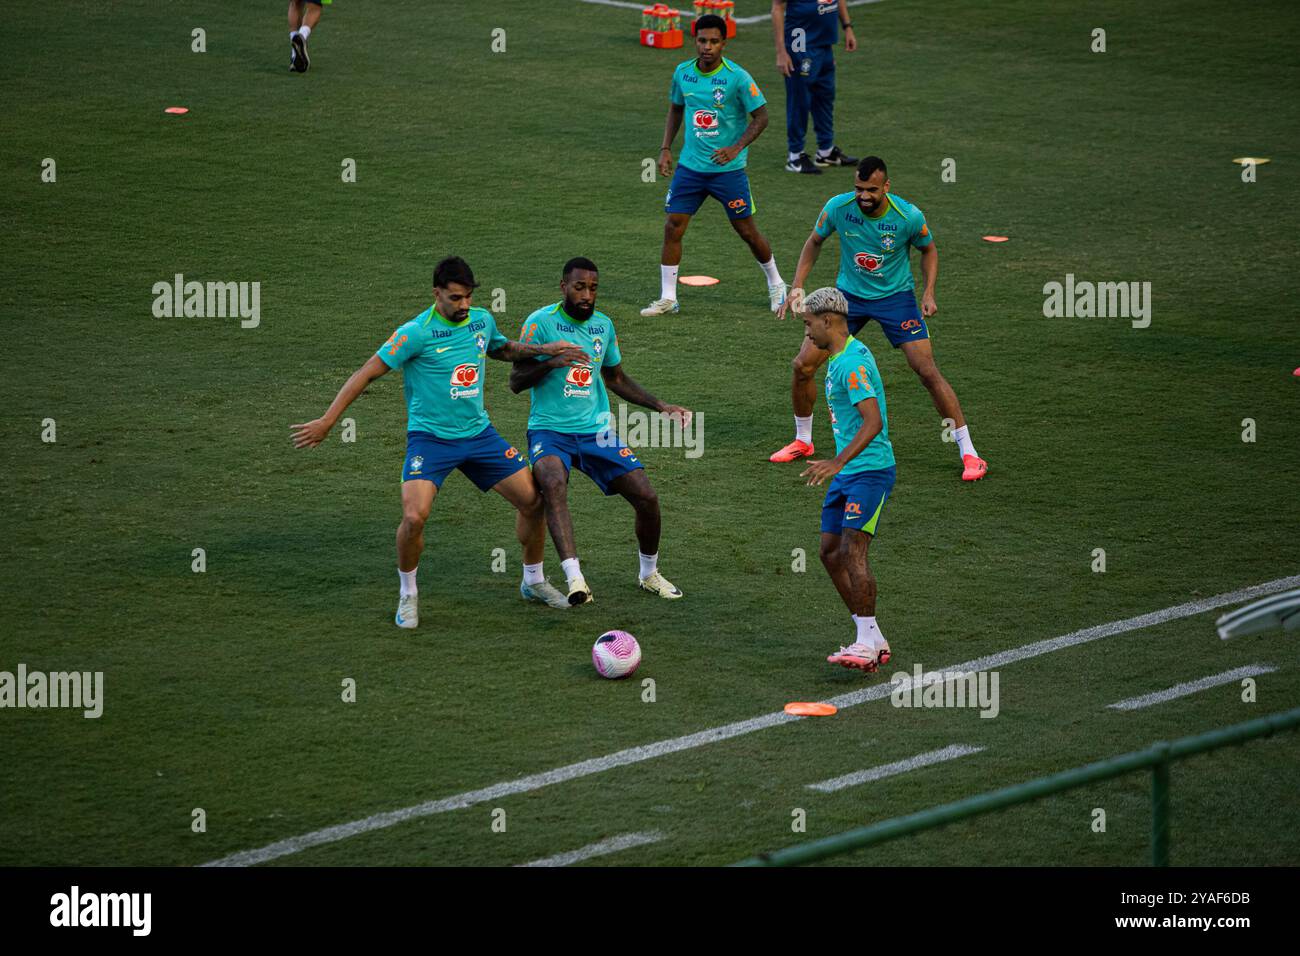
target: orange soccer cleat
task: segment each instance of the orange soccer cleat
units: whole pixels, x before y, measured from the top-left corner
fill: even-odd
[[[793,461],[803,457],[811,457],[815,451],[812,443],[797,439],[770,456],[770,461],[780,463]]]
[[[975,481],[984,477],[988,469],[987,462],[980,458],[974,455],[965,455],[962,460],[964,467],[962,475],[962,481]]]

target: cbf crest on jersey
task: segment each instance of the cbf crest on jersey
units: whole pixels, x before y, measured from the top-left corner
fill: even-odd
[[[718,88],[713,91],[713,97],[716,104],[720,106],[724,103],[726,96],[725,90],[721,88]]]
[[[880,242],[882,247],[885,252],[889,252],[894,249],[896,242],[895,236],[887,233],[880,236]]]
[[[593,339],[592,348],[594,357],[598,359],[602,357],[603,353],[603,341],[599,338]]]
[[[484,353],[486,348],[486,340],[484,335],[480,333],[476,335],[475,340],[477,348],[480,353]]]

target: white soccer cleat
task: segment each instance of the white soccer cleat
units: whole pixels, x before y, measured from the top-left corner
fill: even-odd
[[[683,597],[683,592],[666,579],[657,569],[648,577],[639,579],[639,587],[666,599],[678,599]]]
[[[418,610],[418,596],[414,594],[400,595],[398,608],[396,613],[395,622],[399,628],[412,629],[418,626],[419,621]]]
[[[568,598],[554,586],[544,579],[541,583],[530,585],[521,582],[520,589],[521,596],[526,600],[544,603],[553,608],[566,609],[570,607]]]
[[[786,283],[782,282],[775,286],[769,286],[769,294],[770,308],[773,313],[777,313],[780,309],[781,305],[785,302],[788,288]]]
[[[661,298],[654,301],[648,306],[640,311],[640,315],[644,317],[650,317],[660,315],[678,313],[680,309],[678,301],[674,299]]]
[[[571,607],[587,603],[592,603],[594,599],[590,588],[583,577],[580,575],[568,581],[569,594],[566,601]]]

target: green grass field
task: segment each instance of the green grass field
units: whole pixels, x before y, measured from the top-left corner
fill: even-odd
[[[640,48],[635,11],[564,0],[382,5],[340,0],[325,9],[306,76],[289,74],[284,4],[69,3],[65,14],[26,0],[9,5],[0,50],[8,96],[0,144],[4,349],[0,669],[104,671],[104,716],[61,710],[0,711],[0,865],[197,864],[365,818],[888,682],[893,670],[937,669],[1074,631],[1300,573],[1300,330],[1293,312],[1300,211],[1299,19],[1289,0],[1254,2],[887,1],[853,9],[863,50],[840,54],[836,137],[849,152],[885,156],[895,192],[924,208],[941,253],[935,356],[961,398],[989,477],[967,486],[925,391],[876,328],[862,333],[884,376],[900,477],[872,549],[882,625],[896,654],[886,673],[868,678],[824,663],[850,635],[847,614],[816,559],[821,492],[765,458],[790,437],[789,366],[802,330],[769,314],[761,274],[713,204],[688,231],[682,270],[718,276],[716,287],[683,290],[681,316],[644,320],[635,311],[656,296],[664,182],[642,182],[642,160],[657,153],[671,68],[690,53]],[[1005,665],[997,720],[966,710],[903,710],[881,700],[373,830],[278,857],[278,865],[505,865],[532,861],[627,832],[658,831],[659,842],[592,860],[597,865],[717,865],[1185,735],[1291,708],[1300,700],[1300,646],[1280,633],[1220,642],[1212,611]],[[595,258],[629,373],[662,397],[704,413],[705,454],[650,448],[641,453],[664,506],[663,570],[687,595],[672,603],[638,592],[631,509],[576,475],[570,495],[582,563],[598,603],[563,613],[522,603],[511,511],[456,473],[436,501],[421,569],[422,627],[396,630],[393,543],[406,419],[398,375],[380,380],[352,408],[358,440],[295,452],[288,426],[320,415],[344,379],[403,321],[428,306],[432,264],[449,252],[465,256],[489,291],[505,289],[504,332],[557,296],[560,264],[574,254]],[[837,860],[848,864],[1142,864],[1148,852],[1148,780],[1137,775]],[[1176,864],[1300,863],[1300,737],[1286,735],[1180,763],[1172,773]],[[773,123],[749,153],[759,221],[787,278],[823,201],[852,187],[851,169],[805,178],[783,172],[785,94],[773,64],[770,23],[743,26],[726,51],[765,87]],[[1044,318],[1043,285],[1066,277],[1153,283],[1153,320]],[[179,274],[202,281],[260,281],[261,320],[153,317],[151,286]],[[1253,663],[1272,665],[1249,704],[1236,682],[1132,713],[1105,705]],[[824,795],[806,785],[956,743],[986,748],[962,759]],[[636,633],[646,656],[633,681],[605,682],[589,666],[591,642],[613,626]],[[522,444],[528,402],[507,389],[507,365],[489,363],[486,402],[501,433]],[[833,283],[836,247],[826,250],[809,286]],[[1247,184],[1232,157],[1272,157]],[[814,419],[818,449],[834,446],[823,405]],[[1089,52],[1093,28],[1107,30],[1107,53]],[[493,548],[509,554],[508,574],[491,571]],[[738,0],[739,15],[764,13],[764,0]],[[190,52],[193,28],[206,30],[207,53]],[[206,549],[207,572],[191,572],[192,549]],[[1095,807],[1108,811],[1105,834],[1090,829]],[[562,580],[548,541],[547,575]]]

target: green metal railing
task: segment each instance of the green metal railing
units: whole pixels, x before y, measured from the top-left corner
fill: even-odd
[[[1170,742],[1159,742],[1148,748],[911,814],[767,853],[733,864],[737,866],[788,866],[809,863],[1004,808],[1028,802],[1095,782],[1150,768],[1152,772],[1152,866],[1169,865],[1169,768],[1173,762],[1190,756],[1300,727],[1299,708]]]

